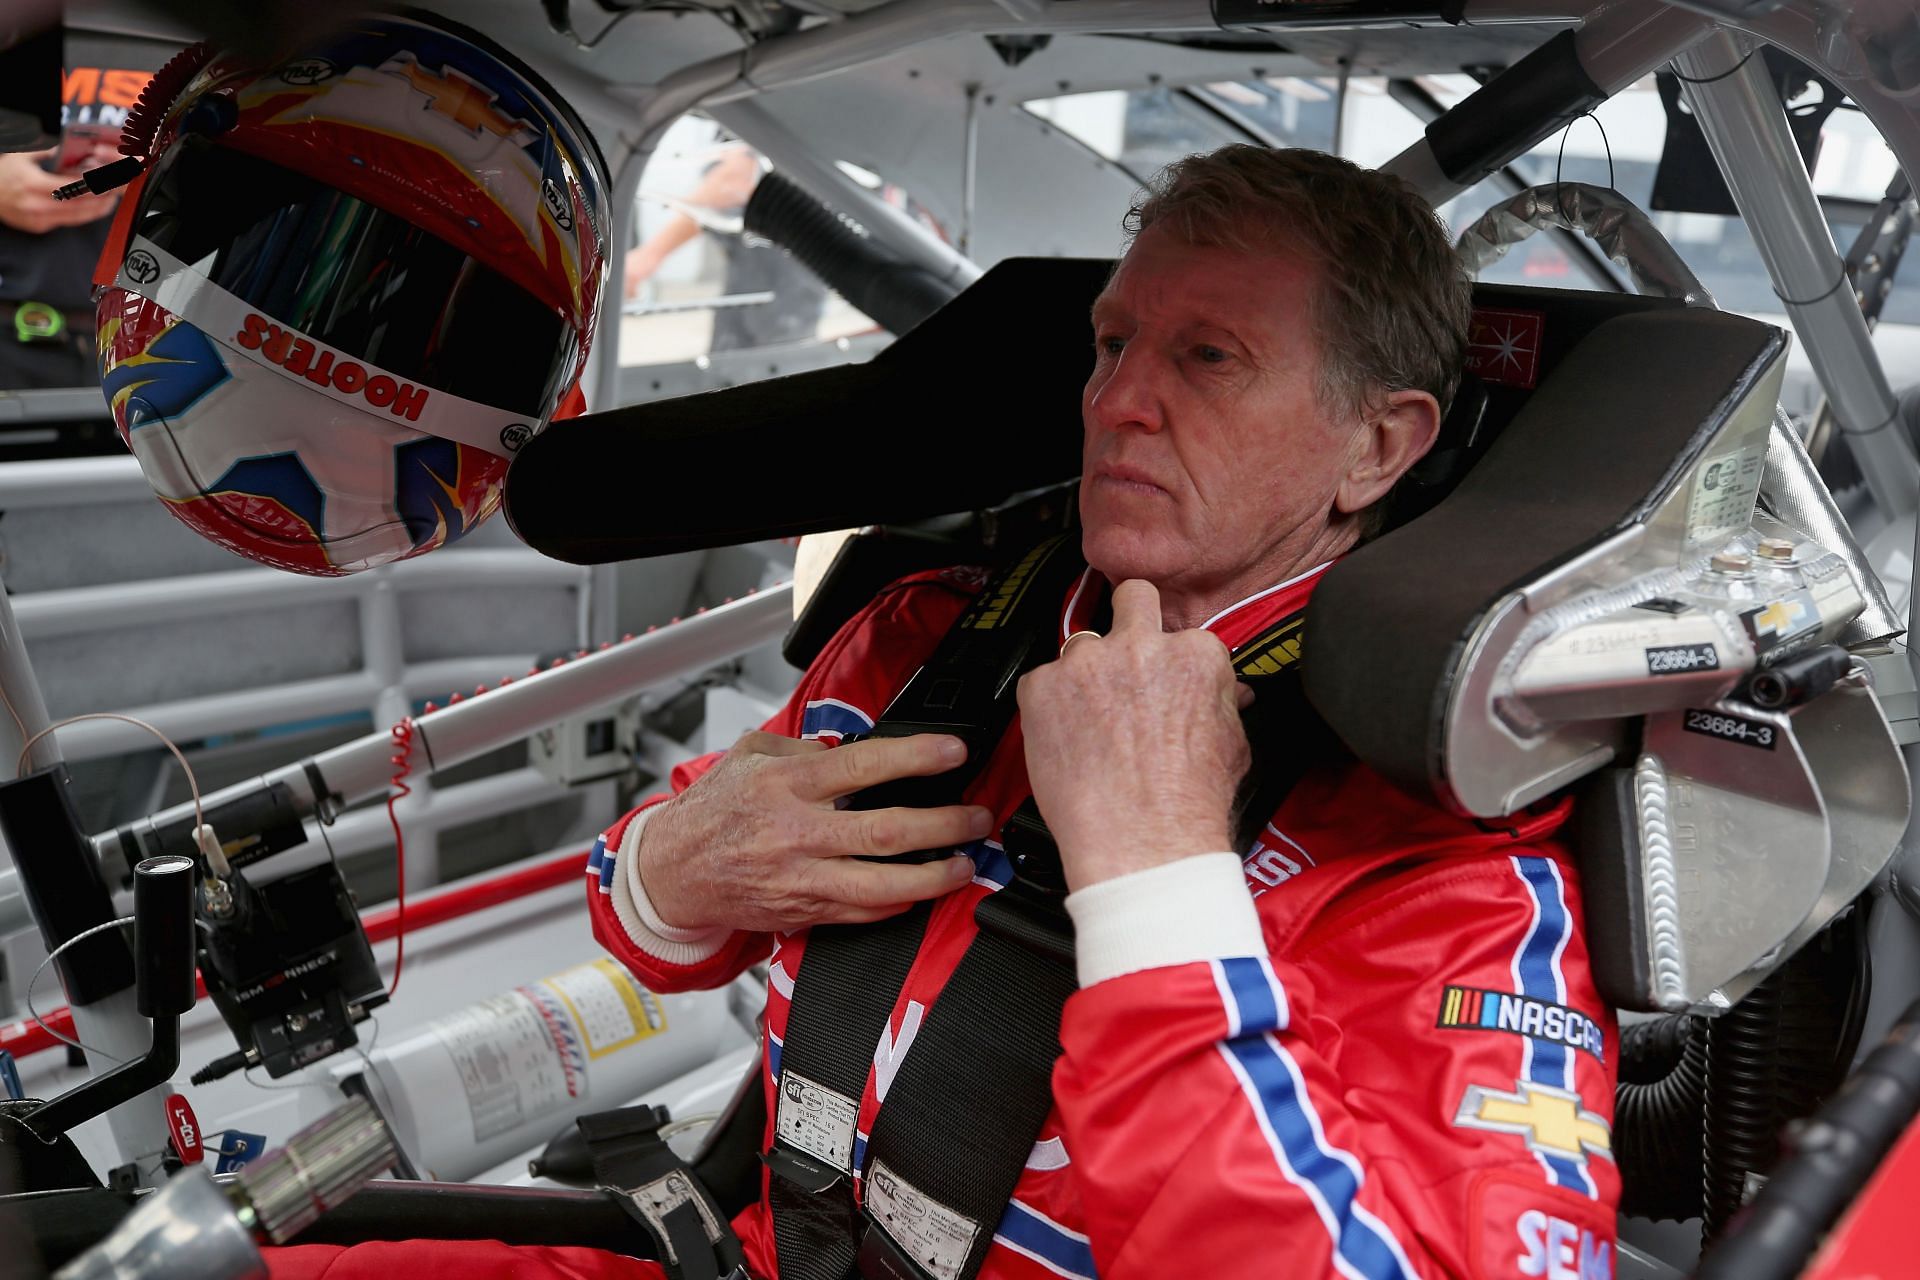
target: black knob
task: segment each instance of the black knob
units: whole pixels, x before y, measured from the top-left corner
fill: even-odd
[[[136,1001],[139,1014],[151,1018],[183,1015],[195,1005],[195,950],[193,898],[195,864],[189,857],[173,855],[143,859],[134,869]]]
[[[588,1188],[596,1184],[597,1176],[586,1138],[575,1123],[568,1123],[556,1134],[540,1155],[529,1161],[528,1170],[532,1176],[543,1177],[568,1186]]]

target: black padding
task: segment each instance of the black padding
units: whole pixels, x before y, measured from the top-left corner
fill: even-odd
[[[1444,173],[1463,187],[1473,185],[1512,158],[1523,154],[1605,100],[1609,95],[1592,80],[1580,58],[1574,32],[1564,30],[1426,126],[1425,134],[1434,158]]]
[[[896,523],[997,505],[1015,493],[1072,478],[1080,468],[1079,398],[1093,355],[1087,312],[1112,267],[1105,259],[1015,259],[996,266],[955,299],[867,364],[809,372],[692,396],[617,409],[554,424],[523,447],[508,473],[504,509],[518,536],[542,553],[574,563],[600,563],[876,523]]]
[[[871,361],[597,413],[553,424],[523,448],[507,475],[504,510],[519,537],[544,554],[575,563],[602,563],[873,524],[900,524],[996,506],[1012,495],[1070,480],[1080,472],[1080,393],[1091,367],[1090,307],[1113,267],[1107,260],[1006,259]],[[1677,307],[1673,301],[1616,294],[1478,285],[1475,306],[1544,312],[1553,318],[1540,337],[1539,369],[1548,370],[1595,325],[1617,314]],[[1528,390],[1489,383],[1484,418],[1471,447],[1454,458],[1439,481],[1396,499],[1395,523],[1438,502],[1530,394]]]
[[[1746,393],[1785,339],[1777,329],[1742,317],[1695,308],[1626,314],[1597,326],[1550,374],[1447,500],[1428,514],[1373,541],[1336,564],[1316,590],[1304,676],[1310,700],[1355,753],[1409,792],[1445,800],[1441,771],[1445,711],[1464,646],[1492,603],[1632,522],[1708,442],[1726,404]]]

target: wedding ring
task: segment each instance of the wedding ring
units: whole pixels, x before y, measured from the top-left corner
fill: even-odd
[[[1073,642],[1083,638],[1100,638],[1099,633],[1091,630],[1081,630],[1071,633],[1063,642],[1060,649],[1060,656],[1064,657]]]

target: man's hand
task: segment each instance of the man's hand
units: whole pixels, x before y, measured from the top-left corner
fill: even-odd
[[[78,172],[50,173],[40,167],[39,161],[54,153],[44,151],[35,153],[0,153],[0,223],[19,231],[38,235],[58,227],[84,224],[111,214],[121,194],[117,190],[103,195],[86,195],[60,202],[52,198],[53,191],[82,177]]]
[[[990,835],[993,814],[971,804],[919,809],[839,810],[835,801],[883,781],[943,773],[965,760],[965,744],[944,734],[870,740],[829,750],[822,744],[757,732],[747,734],[706,774],[649,818],[637,854],[646,896],[661,920],[677,928],[790,931],[816,924],[870,922],[894,915],[916,901],[937,897],[969,881],[973,861],[963,855],[921,865],[864,862],[855,855],[885,855],[954,846]]]
[[[1018,690],[1028,771],[1036,800],[1060,849],[1070,890],[1185,857],[1232,848],[1230,806],[1251,758],[1237,712],[1248,694],[1236,683],[1223,642],[1205,630],[1163,632],[1158,591],[1145,580],[1128,580],[1113,591],[1113,628],[1108,636],[1075,638],[1059,658],[1024,677]]]

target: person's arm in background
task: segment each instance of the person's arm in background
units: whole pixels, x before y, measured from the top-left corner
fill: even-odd
[[[744,146],[731,146],[711,165],[684,199],[685,203],[702,208],[733,209],[744,205],[757,184],[761,172],[754,151]],[[633,299],[642,283],[651,277],[671,254],[700,235],[701,225],[687,213],[675,211],[658,231],[626,254],[624,274],[624,298]]]
[[[40,235],[57,228],[86,224],[113,213],[120,194],[117,190],[103,195],[84,195],[65,201],[53,199],[53,191],[81,178],[81,172],[49,173],[40,163],[55,152],[51,151],[0,153],[0,223],[17,231]],[[119,158],[113,150],[96,148],[90,168]]]

